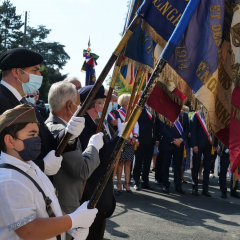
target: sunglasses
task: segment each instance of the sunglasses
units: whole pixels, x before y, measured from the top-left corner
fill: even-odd
[[[28,95],[30,96],[26,96],[26,98],[33,98],[37,95]]]

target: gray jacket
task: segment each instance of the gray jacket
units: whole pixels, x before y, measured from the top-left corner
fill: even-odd
[[[86,150],[82,153],[81,143],[78,138],[76,150],[71,152],[67,152],[62,155],[63,159],[60,170],[58,172],[53,178],[53,183],[58,192],[58,199],[63,211],[70,213],[76,210],[80,205],[81,196],[84,183],[91,175],[93,171],[97,168],[100,163],[99,154],[95,147],[91,146],[86,148]],[[50,113],[49,117],[45,122],[52,133],[56,134],[64,128],[66,127],[66,124],[57,116]]]

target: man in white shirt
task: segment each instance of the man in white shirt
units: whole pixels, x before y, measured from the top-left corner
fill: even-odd
[[[62,212],[52,184],[48,178],[33,161],[41,151],[41,140],[38,135],[39,130],[34,108],[25,103],[5,112],[0,117],[0,148],[1,152],[0,177],[0,194],[1,198],[0,211],[0,233],[1,239],[9,239],[13,240],[28,239],[50,239],[65,240],[65,233],[66,231],[73,236],[75,240],[85,240],[88,234],[88,229],[91,225],[97,213],[97,209],[87,210],[87,201],[74,212],[68,215]],[[59,160],[63,159],[60,155]]]

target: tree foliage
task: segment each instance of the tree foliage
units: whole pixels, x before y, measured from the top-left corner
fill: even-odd
[[[63,69],[67,62],[70,58],[65,50],[65,46],[57,42],[48,42],[48,36],[51,32],[51,29],[47,29],[46,26],[40,25],[36,28],[29,26],[27,27],[26,32],[26,48],[33,50],[40,53],[43,57],[44,60],[41,66],[42,75],[44,76],[43,84],[40,90],[40,98],[47,102],[47,96],[50,86],[54,83],[62,80],[67,77],[67,74],[61,74],[58,69]],[[24,24],[21,19],[21,15],[16,15],[16,7],[8,0],[4,0],[0,6],[0,54],[10,49],[18,47],[23,47],[23,28],[22,28]]]

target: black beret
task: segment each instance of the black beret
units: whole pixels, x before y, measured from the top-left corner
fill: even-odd
[[[0,69],[3,71],[14,68],[21,68],[30,67],[36,65],[37,65],[43,62],[43,58],[42,55],[34,51],[24,48],[15,48],[8,51],[7,51],[0,56]]]
[[[80,97],[81,103],[83,103],[87,97],[93,86],[94,85],[90,85],[83,87],[80,89],[79,90]],[[94,99],[102,98],[106,98],[105,94],[105,90],[103,86],[104,85],[102,85],[95,96]]]

